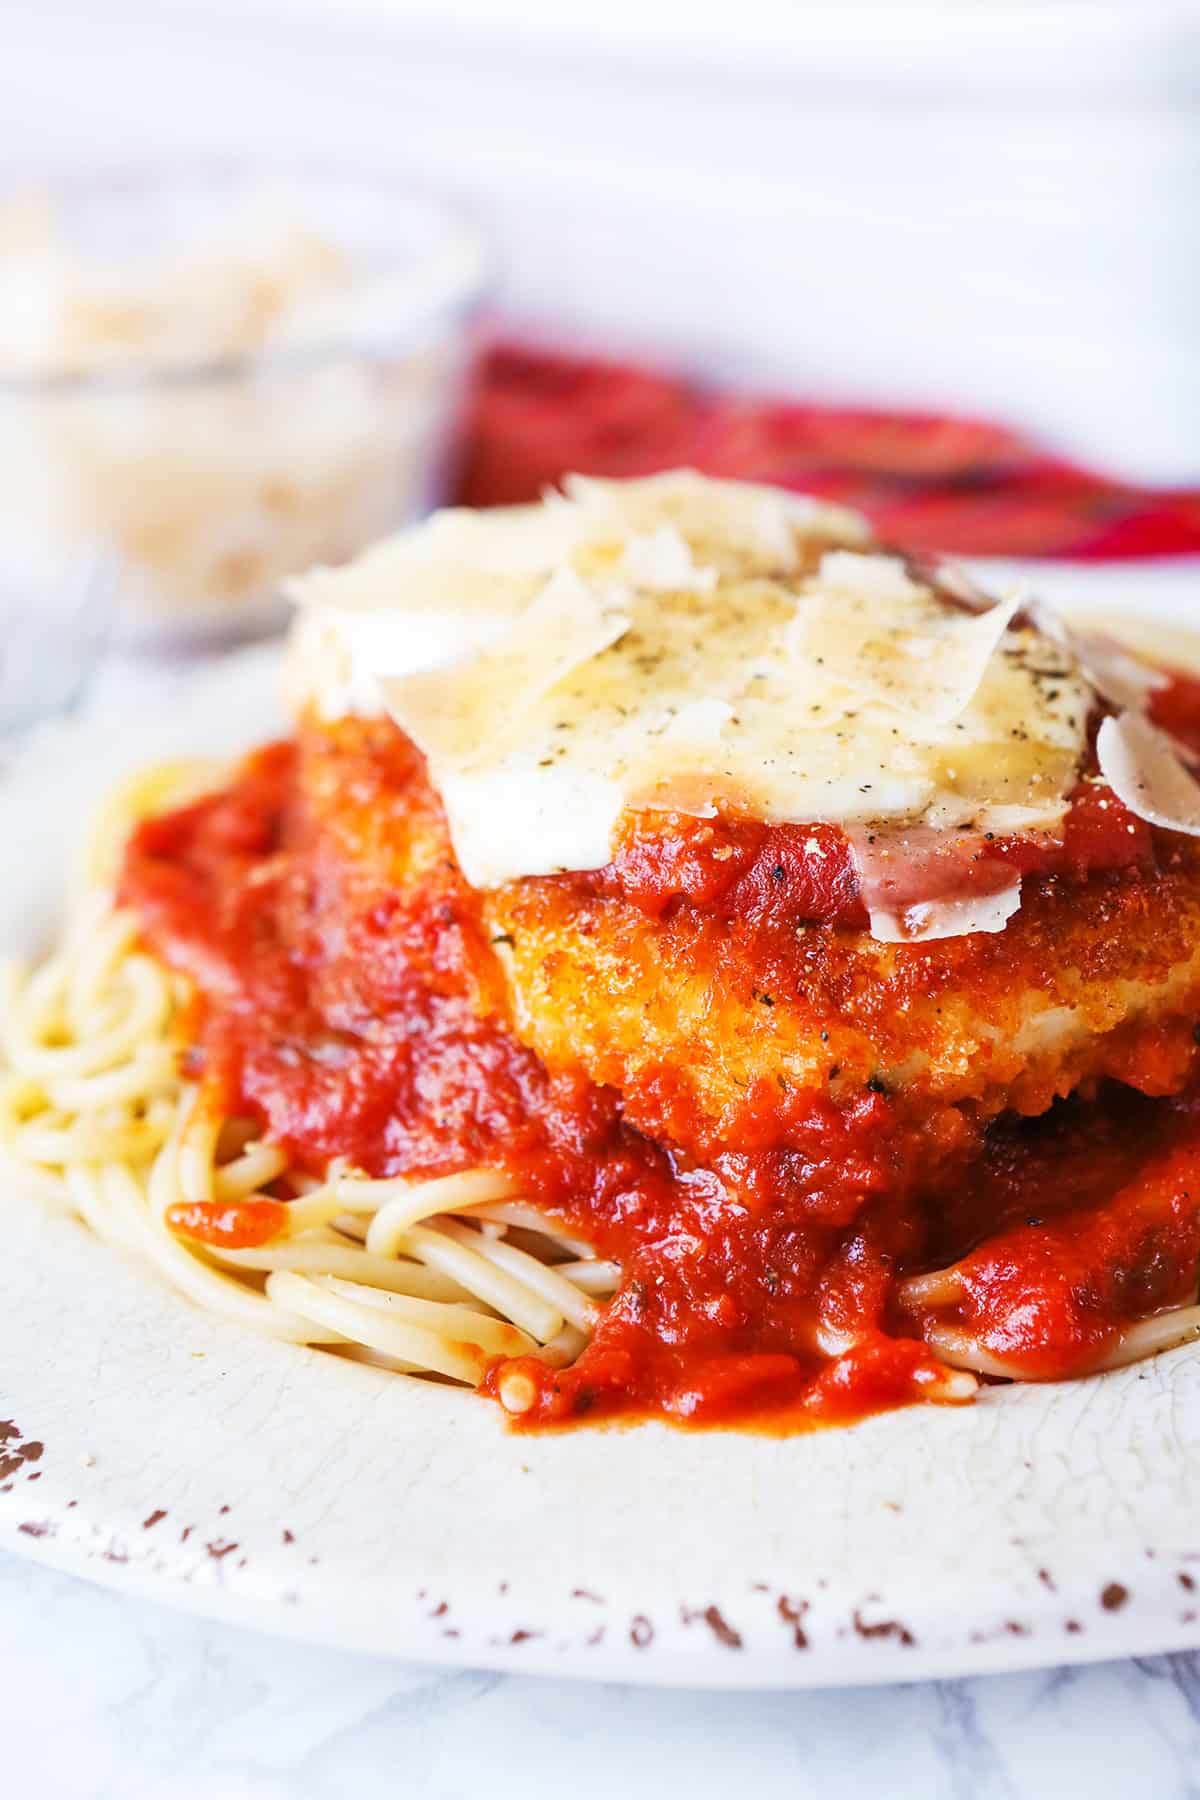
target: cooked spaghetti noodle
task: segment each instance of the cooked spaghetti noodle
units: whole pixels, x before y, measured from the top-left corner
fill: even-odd
[[[4,967],[0,1028],[7,1070],[0,1084],[0,1151],[45,1200],[69,1206],[102,1239],[145,1258],[190,1301],[258,1331],[395,1370],[475,1386],[499,1364],[498,1398],[514,1414],[532,1408],[536,1394],[524,1357],[557,1369],[576,1361],[620,1281],[621,1269],[530,1202],[512,1175],[483,1167],[424,1180],[370,1178],[336,1161],[319,1176],[299,1168],[247,1118],[222,1116],[205,1086],[185,1079],[190,984],[142,948],[138,916],[114,902],[112,886],[127,835],[138,819],[169,809],[215,787],[223,771],[211,764],[157,766],[118,789],[96,820],[73,887],[71,911],[59,949],[37,968]],[[967,1293],[961,1266],[953,1265],[902,1281],[897,1299],[945,1370],[927,1395],[949,1401],[969,1399],[979,1377],[1018,1381],[1038,1376],[1038,1368],[996,1353],[953,1316]],[[1200,1304],[1180,1304],[1122,1326],[1091,1366],[1095,1371],[1116,1368],[1200,1338]]]
[[[1200,680],[1148,668],[1012,596],[995,604],[943,570],[882,552],[862,519],[680,472],[626,485],[582,483],[544,510],[436,519],[407,540],[305,582],[287,670],[295,729],[230,769],[169,764],[125,785],[96,822],[60,948],[42,967],[8,977],[0,1150],[113,1243],[139,1251],[194,1300],[263,1331],[408,1373],[480,1387],[530,1427],[615,1415],[795,1426],[843,1421],[919,1400],[964,1402],[987,1380],[1086,1376],[1200,1337],[1200,787]]]
[[[7,1071],[0,1086],[0,1149],[44,1197],[67,1204],[105,1241],[143,1255],[190,1300],[270,1336],[329,1348],[396,1369],[477,1385],[495,1359],[530,1356],[556,1367],[576,1357],[620,1272],[530,1208],[509,1175],[485,1168],[425,1181],[367,1179],[344,1167],[330,1167],[322,1181],[293,1169],[285,1151],[263,1140],[249,1120],[220,1116],[206,1091],[183,1077],[188,985],[140,947],[138,918],[113,903],[111,884],[129,828],[137,818],[192,797],[214,782],[214,770],[198,764],[156,767],[115,793],[91,833],[61,947],[34,971],[5,967],[1,1022]],[[262,1243],[231,1249],[219,1240],[253,1235],[256,1224],[265,1229]],[[202,1238],[186,1232],[189,1217],[212,1227]]]

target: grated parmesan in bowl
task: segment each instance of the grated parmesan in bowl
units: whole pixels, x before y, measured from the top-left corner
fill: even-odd
[[[117,572],[117,630],[125,637],[163,640],[246,635],[280,622],[279,583],[298,569],[345,560],[374,538],[418,516],[439,498],[485,273],[482,249],[473,231],[441,205],[388,180],[332,175],[248,180],[244,173],[206,167],[190,173],[118,170],[0,199],[0,562],[86,551],[102,555]]]

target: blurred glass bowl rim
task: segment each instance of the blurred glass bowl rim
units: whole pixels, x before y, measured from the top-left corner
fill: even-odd
[[[0,399],[89,390],[114,391],[193,384],[310,368],[349,356],[393,356],[417,349],[447,329],[464,328],[487,301],[493,288],[492,256],[487,237],[465,203],[430,188],[413,172],[394,167],[369,168],[335,162],[180,156],[79,163],[59,160],[5,163],[0,169],[0,202],[23,195],[48,198],[69,242],[98,255],[177,250],[184,257],[205,246],[205,229],[226,224],[238,207],[273,196],[288,198],[292,220],[347,252],[360,254],[365,277],[335,296],[344,318],[329,336],[218,355],[155,360],[116,368],[43,370],[23,375],[0,371]],[[185,229],[158,241],[138,235],[110,247],[103,239],[103,227],[117,218],[144,226],[156,213],[177,228],[190,201]],[[326,210],[335,199],[343,204],[337,215]],[[76,228],[86,226],[82,244]]]
[[[27,242],[29,278],[6,343],[9,370],[0,374],[0,460],[10,470],[0,498],[0,601],[56,613],[67,588],[62,559],[93,557],[112,577],[91,594],[110,592],[113,642],[140,647],[201,648],[276,629],[286,620],[280,582],[313,562],[341,562],[442,501],[475,345],[473,320],[489,292],[489,256],[470,214],[393,164],[366,168],[325,160],[190,156],[78,164],[22,158],[0,164],[0,202],[32,200],[28,232],[13,209],[14,278]],[[278,303],[294,294],[295,246],[332,250],[335,279],[303,288],[304,309]],[[87,306],[110,295],[118,310],[131,303],[126,335],[91,337]],[[70,258],[56,267],[59,242],[96,264],[76,282]],[[258,280],[266,281],[266,302],[257,312],[252,297]],[[143,267],[123,271],[122,258],[144,255]]]

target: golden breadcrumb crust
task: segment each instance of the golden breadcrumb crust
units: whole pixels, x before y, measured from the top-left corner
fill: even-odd
[[[913,1110],[967,1102],[986,1115],[1010,1108],[1033,1114],[1088,1080],[1109,1074],[1152,1092],[1174,1091],[1183,1081],[1197,1053],[1191,1026],[1200,1014],[1200,858],[1192,853],[1170,870],[1095,876],[1083,883],[1027,879],[1022,907],[1003,932],[939,940],[924,946],[881,944],[864,933],[811,924],[783,933],[716,918],[685,905],[671,916],[653,920],[627,902],[554,881],[517,882],[486,901],[492,931],[512,939],[506,955],[516,1030],[551,1067],[581,1066],[592,1079],[621,1089],[630,1115],[645,1129],[702,1152],[762,1130],[756,1116],[786,1090],[823,1088],[838,1099],[871,1082]]]
[[[507,1015],[513,1031],[555,1072],[576,1072],[622,1093],[628,1118],[648,1132],[700,1156],[787,1141],[788,1119],[818,1094],[842,1103],[872,1085],[914,1118],[956,1107],[982,1118],[1009,1108],[1034,1114],[1082,1084],[1110,1075],[1153,1093],[1179,1089],[1198,1057],[1192,1026],[1200,1015],[1200,847],[1170,839],[1156,871],[1136,867],[1077,880],[1026,877],[1022,906],[1003,931],[908,945],[882,944],[863,932],[818,925],[784,926],[726,919],[686,902],[656,918],[581,877],[532,878],[477,896],[456,871],[442,815],[416,757],[403,792],[361,780],[363,744],[399,735],[386,723],[348,720],[302,730],[304,803],[338,842],[341,862],[360,866],[367,890],[387,886],[457,916],[477,1010]]]

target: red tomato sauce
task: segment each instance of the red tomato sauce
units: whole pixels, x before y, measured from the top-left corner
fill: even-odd
[[[287,1203],[267,1197],[242,1199],[231,1201],[201,1201],[175,1204],[167,1208],[165,1218],[172,1229],[198,1242],[230,1250],[238,1250],[259,1247],[277,1236],[287,1225]]]
[[[930,1246],[936,1264],[957,1263],[962,1277],[962,1295],[941,1314],[945,1322],[963,1325],[996,1360],[1018,1363],[1025,1378],[1056,1379],[1087,1372],[1113,1340],[1116,1326],[1195,1299],[1200,1256],[1200,1094],[1193,1092],[1172,1098],[1152,1098],[1110,1083],[1095,1101],[1066,1100],[1037,1120],[1003,1120],[991,1127],[982,1154],[957,1189],[942,1196]]]
[[[128,847],[120,897],[140,913],[149,945],[193,980],[197,993],[189,1069],[233,1116],[247,1116],[312,1172],[340,1156],[369,1175],[436,1174],[481,1164],[511,1169],[532,1197],[622,1266],[622,1283],[579,1362],[564,1372],[526,1361],[538,1397],[525,1425],[654,1414],[687,1424],[750,1423],[779,1430],[847,1420],[939,1392],[944,1372],[920,1338],[929,1310],[904,1306],[901,1278],[964,1257],[961,1292],[943,1318],[1037,1377],[1074,1373],[1095,1362],[1126,1321],[1191,1297],[1200,1250],[1200,1100],[1152,1099],[1112,1086],[1094,1100],[1062,1102],[1039,1120],[1002,1119],[983,1136],[968,1130],[933,1182],[926,1145],[885,1094],[866,1089],[839,1103],[823,1091],[790,1111],[786,1146],[717,1156],[703,1169],[629,1126],[617,1092],[548,1071],[508,1026],[500,974],[478,902],[447,855],[401,855],[406,821],[433,821],[431,843],[445,840],[420,757],[395,728],[375,723],[346,748],[332,794],[307,769],[304,737],[256,752],[223,791],[138,828]],[[651,913],[681,894],[718,912],[857,923],[854,873],[834,827],[770,828],[742,821],[700,822],[658,840],[635,818],[608,869],[586,879],[614,885]],[[1072,876],[1154,856],[1151,834],[1095,783],[1080,788],[1062,846],[1036,846],[1037,866]],[[267,1240],[285,1199],[180,1210],[176,1230],[229,1248]],[[1009,842],[998,853],[1017,861],[1034,853]],[[490,1371],[483,1388],[494,1393],[506,1364]]]
[[[1200,757],[1200,675],[1173,670],[1166,684],[1152,692],[1148,701],[1148,710],[1153,720],[1162,727],[1173,732],[1183,743]]]
[[[618,894],[654,917],[680,898],[725,917],[772,925],[823,923],[864,931],[868,924],[849,841],[833,824],[774,825],[738,818],[707,820],[671,813],[634,813],[625,818],[613,863],[590,879],[601,892]],[[1061,839],[964,833],[948,842],[939,859],[945,866],[941,881],[925,872],[925,897],[994,893],[1009,883],[1013,874],[1084,876],[1092,872],[1152,862],[1152,828],[1127,810],[1103,782],[1082,781],[1073,796]]]

